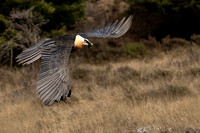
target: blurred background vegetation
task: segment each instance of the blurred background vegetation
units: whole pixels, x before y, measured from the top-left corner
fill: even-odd
[[[110,0],[106,1],[102,0],[69,0],[65,1],[49,0],[3,0],[0,4],[0,53],[0,65],[17,66],[15,58],[22,50],[27,48],[46,38],[51,38],[60,35],[77,32],[84,32],[105,26],[106,23],[112,22],[116,19],[120,19],[124,16],[128,16],[134,14],[134,21],[132,27],[126,35],[118,39],[103,39],[105,40],[98,39],[93,42],[96,44],[95,48],[87,49],[78,52],[78,57],[83,55],[83,61],[91,63],[100,63],[113,60],[115,61],[133,58],[142,58],[146,55],[150,57],[156,54],[158,50],[168,50],[172,47],[179,45],[190,45],[192,41],[198,44],[200,39],[199,33],[200,31],[200,1],[196,0],[115,0]],[[166,41],[173,38],[173,39],[170,43]]]

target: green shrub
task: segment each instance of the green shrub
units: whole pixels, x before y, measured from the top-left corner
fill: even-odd
[[[136,42],[134,43],[128,43],[125,48],[125,50],[126,54],[130,56],[131,57],[136,57],[143,56],[147,53],[147,49],[143,43]]]
[[[64,25],[61,29],[57,30],[52,30],[49,32],[44,32],[44,35],[43,36],[51,38],[53,38],[57,36],[61,36],[62,35],[67,34],[66,29],[66,28]]]

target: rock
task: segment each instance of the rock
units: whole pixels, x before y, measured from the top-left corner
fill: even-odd
[[[194,129],[192,128],[186,128],[185,133],[195,133]]]
[[[151,133],[152,131],[152,129],[148,127],[142,127],[137,129],[137,133]]]
[[[196,128],[195,133],[200,133],[200,129],[197,129]]]

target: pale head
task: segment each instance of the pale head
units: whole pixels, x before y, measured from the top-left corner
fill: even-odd
[[[84,38],[79,35],[76,35],[75,41],[74,44],[75,48],[83,48],[81,47],[86,46],[91,47],[89,46],[93,45],[88,39]]]

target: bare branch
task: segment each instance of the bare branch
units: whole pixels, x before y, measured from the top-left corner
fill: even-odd
[[[14,33],[14,36],[7,33],[6,33],[2,35],[6,37],[4,38],[8,38],[11,40],[7,40],[4,44],[0,44],[0,58],[1,60],[2,56],[6,57],[8,60],[9,58],[12,65],[12,61],[11,60],[16,57],[13,57],[13,48],[19,47],[18,48],[24,49],[31,46],[35,44],[42,38],[40,37],[41,31],[40,27],[44,24],[48,22],[48,21],[43,18],[39,13],[33,12],[34,7],[31,8],[27,10],[22,10],[22,11],[14,9],[10,14],[10,17],[8,18],[10,23],[8,28]]]

